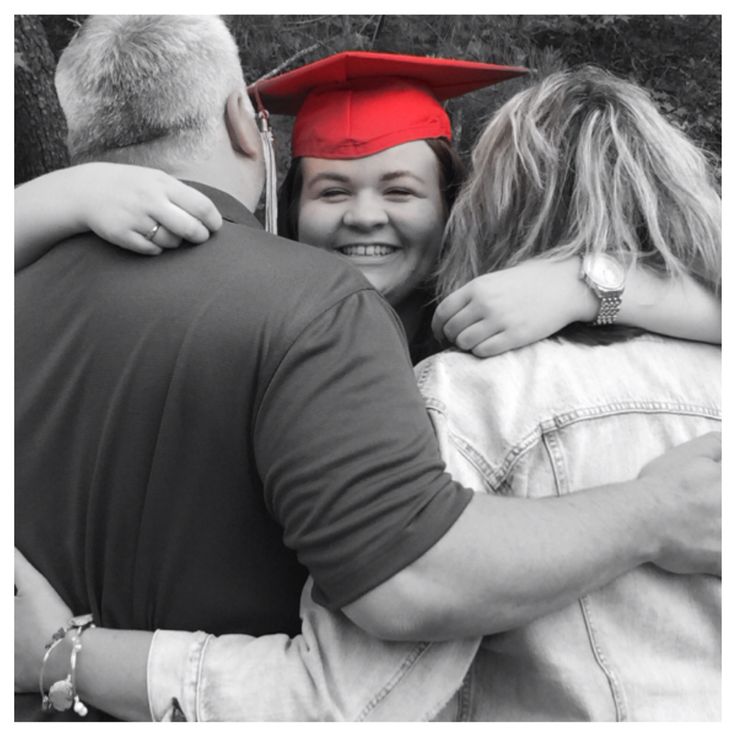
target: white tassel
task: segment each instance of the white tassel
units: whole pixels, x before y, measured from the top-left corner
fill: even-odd
[[[272,131],[269,120],[268,112],[262,109],[258,113],[260,133],[262,141],[264,154],[266,179],[265,186],[265,225],[267,232],[277,234],[278,209],[277,198],[277,174]]]

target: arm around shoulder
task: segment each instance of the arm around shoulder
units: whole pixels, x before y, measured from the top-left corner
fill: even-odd
[[[19,186],[15,191],[15,268],[16,272],[35,261],[60,241],[77,234],[91,230],[110,243],[144,255],[157,255],[165,248],[177,247],[183,240],[196,243],[204,242],[222,223],[221,215],[208,197],[160,170],[130,165],[97,162],[78,165],[52,172]]]
[[[721,516],[720,509],[721,459],[721,435],[711,433],[676,447],[648,464],[637,479],[554,498],[531,500],[477,494],[454,525],[433,547],[409,566],[343,609],[356,624],[377,636],[393,639],[441,639],[489,634],[513,628],[566,605],[644,562],[652,562],[669,571],[682,574],[705,573],[720,575]]]
[[[720,344],[722,320],[721,299],[687,274],[676,278],[663,278],[644,268],[635,268],[629,274],[620,310],[619,321],[653,332],[675,337],[716,344]]]

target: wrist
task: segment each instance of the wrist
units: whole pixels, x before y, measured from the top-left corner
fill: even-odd
[[[76,689],[77,663],[82,646],[81,640],[85,631],[94,627],[92,614],[86,614],[81,616],[72,617],[67,625],[52,635],[52,639],[46,650],[41,664],[40,687],[43,711],[57,711],[61,712],[71,709],[81,717],[87,716],[88,708],[80,698]],[[68,667],[59,674],[60,656],[64,657],[68,656]]]
[[[667,526],[662,518],[661,511],[662,506],[659,497],[660,484],[648,478],[641,478],[621,483],[619,492],[624,495],[626,505],[635,511],[629,518],[629,526],[630,534],[625,543],[632,545],[631,549],[638,560],[638,565],[657,561],[661,556],[665,545],[663,534]]]
[[[68,193],[66,204],[69,215],[70,227],[74,235],[91,230],[89,212],[90,197],[87,191],[88,182],[96,180],[98,175],[97,170],[105,164],[95,162],[73,165],[67,170],[72,172],[73,179],[65,185]]]
[[[70,635],[68,632],[51,653],[46,663],[43,673],[43,683],[44,691],[48,692],[51,686],[56,682],[64,679],[68,675],[72,646]]]
[[[571,279],[575,285],[572,302],[573,312],[572,318],[569,322],[577,322],[592,323],[597,317],[600,306],[600,300],[590,287],[584,280],[581,273],[581,259],[577,256],[564,260],[569,272],[566,278]]]

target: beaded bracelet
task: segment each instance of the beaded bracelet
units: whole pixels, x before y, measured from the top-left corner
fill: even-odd
[[[42,710],[47,711],[53,710],[60,711],[65,711],[73,707],[74,711],[80,716],[86,716],[88,711],[87,707],[81,700],[76,692],[76,667],[78,655],[82,648],[81,639],[82,634],[89,628],[95,628],[91,614],[72,618],[67,626],[60,629],[52,635],[52,640],[46,646],[46,651],[43,657],[39,679],[39,684],[42,700]],[[44,691],[43,683],[45,668],[52,652],[61,642],[69,632],[73,632],[71,637],[72,647],[70,658],[70,671],[67,677],[54,683],[50,687],[47,695]]]

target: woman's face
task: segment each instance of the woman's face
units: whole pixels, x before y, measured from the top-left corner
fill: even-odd
[[[365,158],[344,160],[331,160],[305,157],[301,162],[303,181],[299,204],[298,233],[300,241],[334,252],[358,267],[373,285],[395,307],[414,291],[435,267],[439,253],[444,225],[443,202],[439,184],[439,162],[425,141],[414,141],[397,146]]]

